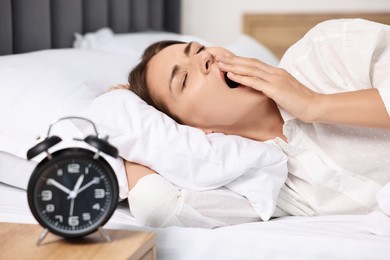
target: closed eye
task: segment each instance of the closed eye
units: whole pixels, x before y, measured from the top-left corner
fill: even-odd
[[[205,46],[204,45],[200,46],[201,47],[197,50],[196,54],[200,53],[200,52],[205,50]]]
[[[188,75],[188,73],[186,73],[183,80],[182,87],[182,91],[186,86]],[[195,54],[197,54],[205,50],[205,46],[203,45],[202,44],[198,50],[197,50]],[[205,65],[208,66],[208,64]]]
[[[187,81],[188,73],[186,73],[183,80],[182,87],[182,91],[186,86]]]

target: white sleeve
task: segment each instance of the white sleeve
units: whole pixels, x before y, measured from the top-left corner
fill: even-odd
[[[184,189],[180,189],[166,180],[161,176],[157,174],[150,174],[140,179],[135,186],[129,193],[128,198],[131,212],[141,225],[156,227],[179,226],[192,227],[213,228],[262,220],[253,208],[247,199],[233,192],[226,188],[220,188],[215,190],[203,191],[193,191]]]
[[[390,26],[385,26],[378,34],[378,43],[374,52],[372,56],[371,64],[370,73],[371,82],[373,87],[378,89],[380,95],[383,101],[387,111],[390,117]]]
[[[338,19],[324,22],[319,24],[312,29],[300,40],[295,45],[291,46],[282,59],[279,66],[287,70],[302,83],[308,87],[320,93],[333,93],[351,91],[372,88],[377,88],[390,115],[390,26],[361,19]]]

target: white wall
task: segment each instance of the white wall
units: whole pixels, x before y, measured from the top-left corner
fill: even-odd
[[[195,35],[215,44],[225,44],[235,40],[240,33],[242,28],[242,14],[246,12],[296,13],[311,12],[384,12],[390,12],[390,0],[182,0],[182,33]]]

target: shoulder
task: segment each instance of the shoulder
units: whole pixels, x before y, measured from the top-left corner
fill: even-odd
[[[362,36],[374,34],[383,31],[390,30],[390,26],[388,25],[375,22],[358,18],[353,19],[340,19],[328,20],[320,23],[315,26],[310,30],[309,30],[303,38],[314,39],[321,40],[321,37],[330,38],[343,36],[354,35],[358,35]]]
[[[312,49],[314,45],[318,48],[328,48],[333,45],[337,45],[336,51],[341,51],[339,47],[358,47],[362,45],[366,45],[371,43],[374,44],[380,40],[385,40],[382,38],[390,33],[390,26],[362,19],[335,19],[325,21],[318,24],[311,29],[296,43],[289,48],[282,59],[289,58],[293,54],[298,55],[293,52],[299,52],[299,54],[307,52]],[[388,35],[387,37],[387,41],[389,39]]]
[[[326,93],[331,93],[343,91],[350,91],[363,88],[370,86],[369,71],[372,58],[376,49],[384,45],[390,46],[390,26],[361,19],[337,19],[323,22],[314,27],[300,40],[288,49],[281,61],[279,66],[287,70],[294,76],[304,84],[316,91]]]

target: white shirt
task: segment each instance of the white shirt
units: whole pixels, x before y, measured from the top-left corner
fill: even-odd
[[[279,194],[276,210],[272,216],[293,215],[360,214],[371,212],[377,207],[376,194],[388,182],[388,190],[381,190],[382,202],[390,201],[386,197],[390,192],[390,130],[372,129],[343,125],[321,124],[305,124],[281,110],[285,122],[284,133],[289,142],[277,138],[268,142],[276,144],[288,157],[288,179]],[[355,20],[337,20],[324,22],[314,28],[301,40],[289,49],[279,65],[287,70],[307,87],[322,93],[330,93],[352,91],[367,88],[377,88],[388,112],[390,112],[390,26],[383,25],[357,19]],[[259,220],[259,214],[249,200],[223,187],[215,190],[197,192],[176,187],[158,175],[150,175],[141,179],[128,195],[132,212],[140,223],[153,226],[166,226],[173,225],[211,228]],[[249,178],[245,181],[237,180],[242,190],[251,191],[249,184],[258,184]],[[381,205],[382,211],[385,207],[390,215],[390,205]]]
[[[284,134],[288,139],[288,143],[278,138],[273,141],[288,155],[289,177],[279,196],[278,206],[287,212],[294,215],[315,215],[370,212],[377,207],[375,195],[386,183],[390,182],[390,130],[382,129],[372,129],[343,125],[337,125],[320,123],[310,124],[303,123],[281,109],[284,122]],[[297,79],[306,86],[320,93],[331,93],[351,91],[370,88],[377,88],[388,112],[390,115],[390,26],[357,19],[327,21],[316,26],[307,35],[288,50],[281,61],[280,66],[288,71]]]

